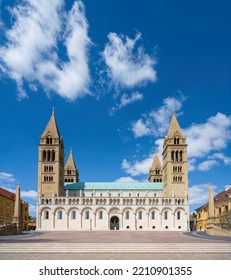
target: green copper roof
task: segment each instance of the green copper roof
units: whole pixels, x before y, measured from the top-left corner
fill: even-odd
[[[163,186],[162,187],[162,183],[139,182],[126,182],[128,183],[122,182],[78,182],[76,183],[65,183],[65,185],[64,189],[67,190],[162,190]]]

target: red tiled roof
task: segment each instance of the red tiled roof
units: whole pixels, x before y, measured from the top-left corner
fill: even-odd
[[[12,200],[15,201],[15,196],[17,196],[13,193],[6,190],[2,188],[0,188],[0,196],[2,196]]]
[[[215,204],[220,202],[223,201],[228,198],[231,193],[231,188],[229,188],[229,189],[219,193],[214,197],[214,202]],[[208,201],[207,203],[200,207],[196,209],[195,210],[197,211],[201,209],[206,208],[208,205]]]

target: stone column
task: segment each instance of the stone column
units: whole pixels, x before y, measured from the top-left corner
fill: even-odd
[[[209,190],[209,195],[208,212],[208,216],[206,229],[208,234],[210,235],[214,235],[215,218],[214,210],[215,209],[214,204],[214,202],[213,187],[214,186],[210,185]]]
[[[15,201],[14,210],[13,223],[16,223],[17,229],[17,234],[21,234],[22,232],[22,222],[21,205],[20,192],[20,188],[21,187],[17,186],[16,191]]]
[[[209,190],[209,198],[208,213],[208,218],[214,218],[215,214],[214,216],[214,208],[215,210],[214,205],[214,198],[213,191],[213,187],[214,186],[210,185]]]

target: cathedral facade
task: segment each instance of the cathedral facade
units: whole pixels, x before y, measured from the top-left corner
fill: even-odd
[[[41,136],[38,151],[38,192],[37,215],[37,230],[51,231],[56,230],[71,230],[75,231],[86,230],[128,230],[185,231],[189,230],[188,176],[187,147],[186,139],[181,129],[174,113],[173,113],[168,132],[164,140],[162,156],[162,164],[157,153],[155,154],[152,165],[150,168],[148,182],[131,182],[127,183],[117,182],[79,182],[79,173],[75,163],[73,155],[71,150],[65,166],[64,163],[64,146],[63,139],[59,131],[53,111],[49,121]]]

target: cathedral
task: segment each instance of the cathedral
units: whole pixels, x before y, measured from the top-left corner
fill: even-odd
[[[79,173],[71,150],[66,163],[64,165],[64,144],[63,139],[59,131],[54,112],[53,110],[49,121],[40,138],[40,142],[38,148],[38,192],[37,215],[37,230],[46,231],[80,231],[97,230],[101,231],[116,230],[128,230],[132,231],[136,230],[151,231],[189,231],[188,174],[187,151],[186,138],[183,133],[177,120],[175,113],[173,113],[167,134],[164,139],[161,163],[158,154],[155,154],[149,170],[148,182],[79,182]]]

